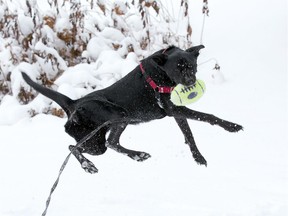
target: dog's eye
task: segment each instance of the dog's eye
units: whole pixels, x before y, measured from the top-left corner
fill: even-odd
[[[182,68],[186,67],[184,66],[186,65],[178,63],[177,67]]]
[[[194,67],[190,64],[189,63],[187,67],[190,69],[192,69]]]

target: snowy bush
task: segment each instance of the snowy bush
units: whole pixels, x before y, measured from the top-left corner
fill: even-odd
[[[167,8],[167,2],[158,0],[121,1],[91,0],[53,0],[41,1],[34,0],[18,1],[0,0],[0,96],[1,104],[5,103],[4,97],[11,97],[27,107],[31,116],[41,112],[49,113],[64,116],[59,107],[30,88],[23,80],[20,72],[24,71],[40,84],[59,91],[74,99],[78,98],[96,89],[100,89],[116,81],[126,74],[138,64],[139,60],[159,49],[173,44],[182,48],[191,47],[191,39],[192,29],[189,21],[188,0],[174,1],[172,2],[180,8],[178,18],[173,17]],[[205,12],[203,6],[203,13],[208,13],[208,7]],[[208,3],[204,0],[204,5]]]

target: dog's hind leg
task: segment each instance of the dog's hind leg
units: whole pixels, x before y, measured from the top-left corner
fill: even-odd
[[[148,153],[137,151],[127,149],[123,147],[119,144],[119,139],[121,135],[125,129],[127,125],[128,124],[117,124],[119,125],[112,126],[110,132],[109,136],[106,143],[106,147],[110,148],[116,151],[125,155],[126,155],[134,160],[139,161],[143,161],[151,157]]]
[[[106,138],[105,137],[108,128],[104,128],[100,130],[94,135],[84,141],[81,145],[77,144],[77,146],[69,146],[69,148],[72,153],[80,163],[83,169],[87,172],[92,174],[98,172],[97,168],[95,167],[93,163],[83,156],[83,153],[87,153],[91,155],[101,155],[105,153],[107,149],[105,145]]]
[[[98,172],[98,170],[93,163],[83,156],[82,151],[84,150],[80,147],[78,147],[71,145],[70,144],[69,149],[76,158],[80,163],[83,169],[87,172],[93,174]]]
[[[176,121],[181,130],[184,135],[185,139],[185,141],[189,146],[192,153],[193,157],[197,163],[203,165],[207,166],[207,163],[205,159],[201,154],[197,147],[188,123],[186,119],[184,118],[175,118]]]

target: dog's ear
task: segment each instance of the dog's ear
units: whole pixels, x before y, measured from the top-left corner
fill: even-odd
[[[198,56],[199,55],[199,51],[204,48],[206,47],[203,45],[197,45],[199,46],[195,46],[187,49],[186,52],[190,52],[190,53],[195,55]]]
[[[157,54],[152,57],[152,59],[158,66],[162,66],[166,63],[168,59],[168,55],[161,53]]]

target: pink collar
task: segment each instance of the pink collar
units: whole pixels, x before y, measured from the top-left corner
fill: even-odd
[[[146,80],[149,84],[154,90],[155,92],[162,93],[166,93],[170,94],[174,88],[175,87],[159,86],[157,85],[152,78],[148,75],[147,74],[144,69],[142,63],[140,63],[140,69]]]

